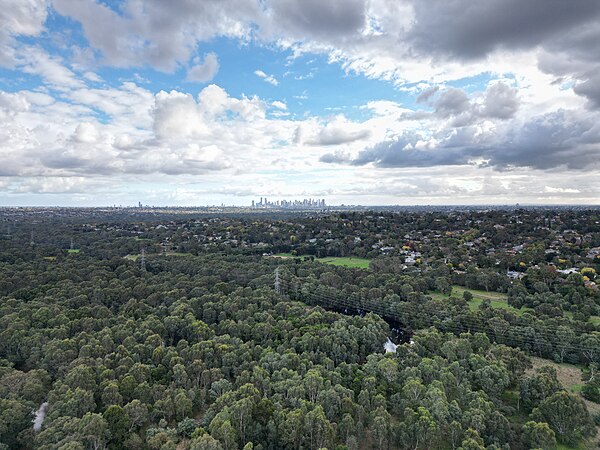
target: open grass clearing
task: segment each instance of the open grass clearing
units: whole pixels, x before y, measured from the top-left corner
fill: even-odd
[[[315,259],[316,261],[324,263],[338,266],[342,266],[352,268],[358,268],[367,269],[369,268],[370,260],[368,259],[356,257],[328,257],[326,258]]]
[[[469,291],[474,296],[468,303],[470,310],[477,310],[484,300],[489,300],[492,308],[501,309],[505,309],[515,313],[515,314],[520,315],[527,311],[527,308],[517,309],[508,304],[506,294],[495,292],[488,292],[480,290],[470,289],[463,287],[464,286],[453,285],[451,296],[455,297],[462,298],[465,291]],[[449,296],[438,292],[429,293],[435,300],[446,300],[450,298]]]
[[[314,260],[322,263],[351,268],[355,268],[368,269],[371,261],[372,260],[364,258],[356,257],[325,257],[323,258],[315,258]],[[278,253],[278,254],[271,255],[276,258],[303,258],[310,255],[294,255],[290,253]]]

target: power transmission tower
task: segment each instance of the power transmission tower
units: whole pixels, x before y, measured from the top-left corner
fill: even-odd
[[[141,250],[141,258],[140,267],[142,272],[145,272],[146,270],[145,250],[143,247]]]
[[[31,246],[35,245],[34,238],[34,234],[32,230],[31,232],[31,237],[30,244]]]
[[[73,239],[71,236],[70,245],[70,250],[73,250],[74,248],[74,244]]]
[[[10,222],[7,225],[7,238],[10,239],[11,237],[11,235]]]
[[[275,270],[275,274],[274,289],[277,294],[281,294],[281,283],[279,271],[279,267],[278,266]]]

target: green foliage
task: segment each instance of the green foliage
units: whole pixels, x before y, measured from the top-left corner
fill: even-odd
[[[556,370],[550,366],[545,366],[538,369],[537,374],[532,377],[523,379],[521,382],[520,391],[520,398],[522,406],[527,410],[531,410],[539,405],[545,399],[563,388],[557,378]]]
[[[538,422],[547,422],[557,435],[561,442],[573,445],[579,440],[594,433],[594,429],[592,421],[588,411],[582,400],[574,395],[563,391],[554,394],[548,397],[541,402],[538,407],[533,410],[531,417]]]
[[[530,448],[537,448],[545,450],[551,450],[556,448],[556,438],[554,432],[547,423],[530,421],[523,426],[523,443]]]
[[[599,300],[578,277],[562,278],[536,258],[546,258],[543,246],[536,246],[522,255],[531,267],[523,281],[509,282],[503,272],[516,261],[488,256],[486,239],[472,246],[461,245],[485,235],[499,251],[536,227],[525,226],[500,233],[488,221],[512,227],[503,216],[492,213],[448,215],[337,214],[325,217],[276,219],[160,217],[135,222],[131,218],[42,223],[55,238],[80,234],[81,253],[68,256],[63,247],[21,245],[19,239],[0,242],[0,442],[13,449],[166,449],[188,448],[196,450],[334,448],[503,448],[552,447],[554,435],[563,442],[574,442],[590,434],[590,420],[576,397],[562,398],[556,374],[547,368],[525,377],[531,364],[526,353],[572,362],[586,362],[592,373],[600,357],[600,336],[591,322],[583,323],[579,317],[597,315]],[[411,328],[413,344],[399,344],[396,354],[383,354],[382,344],[393,334],[389,325]],[[46,400],[50,406],[41,431],[32,432],[32,413]],[[260,257],[264,250],[311,255],[307,260]],[[346,267],[350,256],[370,260],[369,271]],[[189,255],[185,258],[162,257],[155,253],[166,240],[172,247],[170,253]],[[597,378],[591,373],[582,394],[595,398]],[[274,294],[273,271],[278,266],[285,296]],[[138,255],[142,243],[147,250],[146,272],[140,271],[139,260],[125,255]],[[519,389],[521,411],[508,397]],[[420,262],[411,267],[405,260],[413,251]],[[466,227],[465,217],[482,222],[478,228]],[[373,304],[379,306],[383,316],[364,312]],[[533,409],[533,421],[522,426],[524,414]],[[331,299],[341,299],[348,309],[332,307]],[[23,220],[22,238],[29,239],[29,223]],[[133,238],[143,232],[144,242]]]

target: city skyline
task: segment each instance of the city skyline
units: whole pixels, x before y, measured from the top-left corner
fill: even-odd
[[[315,0],[189,2],[175,7],[161,0],[6,0],[0,19],[0,206],[90,206],[152,204],[187,206],[206,204],[246,206],[260,196],[283,199],[324,198],[332,205],[600,204],[600,69],[597,52],[600,26],[600,2],[565,3],[561,0],[491,0],[474,6],[469,0],[421,2],[417,1]]]

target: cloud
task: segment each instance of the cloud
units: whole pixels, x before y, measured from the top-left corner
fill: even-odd
[[[199,63],[189,69],[187,75],[186,79],[189,81],[194,81],[202,83],[205,83],[212,80],[216,75],[219,69],[219,64],[217,56],[215,53],[209,53],[204,56],[204,61],[201,63]]]
[[[82,88],[86,84],[78,78],[75,73],[65,66],[60,57],[49,55],[46,51],[41,48],[32,46],[27,46],[21,49],[23,56],[18,62],[19,67],[23,72],[41,77],[50,87],[60,90],[66,90],[74,88]]]
[[[222,0],[218,2],[180,2],[175,9],[171,3],[160,0],[149,0],[142,3],[135,0],[126,0],[119,6],[118,11],[93,0],[53,0],[53,6],[58,13],[71,18],[81,23],[85,35],[91,46],[101,52],[105,62],[111,65],[123,67],[142,66],[148,64],[162,71],[172,71],[187,61],[199,42],[207,41],[216,36],[244,39],[249,37],[251,30],[251,24],[257,21],[260,9],[258,2],[242,0]]]
[[[596,71],[583,80],[575,84],[573,88],[574,92],[578,94],[587,98],[589,102],[589,106],[592,108],[600,109],[600,73]],[[597,70],[600,70],[600,64],[597,68]]]
[[[425,90],[417,98],[417,103],[426,103],[434,110],[431,112],[423,110],[404,112],[403,117],[410,120],[421,120],[438,121],[447,120],[449,125],[453,127],[460,127],[469,126],[485,120],[507,120],[514,117],[520,106],[517,90],[499,80],[490,84],[484,92],[475,93],[471,98],[463,89],[450,87],[442,89],[437,86]]]
[[[417,132],[405,132],[388,141],[383,141],[362,151],[353,160],[339,154],[327,155],[321,158],[321,162],[350,164],[357,166],[372,164],[381,168],[410,167],[425,167],[467,165],[493,167],[499,170],[505,170],[517,167],[526,167],[541,170],[564,169],[584,171],[597,170],[600,163],[600,133],[596,124],[597,116],[582,116],[573,112],[561,110],[556,112],[532,118],[520,127],[514,126],[502,130],[494,129],[485,130],[475,126],[446,130],[431,137]]]
[[[524,2],[517,0],[492,0],[475,3],[469,0],[434,0],[425,3],[417,0],[411,0],[415,16],[414,24],[410,34],[410,39],[418,50],[427,54],[457,57],[463,59],[482,58],[497,49],[523,49],[532,48],[553,39],[562,37],[564,33],[597,19],[600,13],[600,3],[592,1],[565,2],[561,0],[531,0]]]
[[[94,124],[87,122],[83,122],[78,125],[72,137],[75,142],[79,143],[92,144],[97,142],[99,135],[98,130]]]
[[[361,31],[365,24],[366,18],[366,5],[364,0],[332,0],[325,2],[318,0],[279,0],[266,3],[270,6],[270,21],[269,26],[278,32],[300,40],[304,39],[308,36],[315,37],[335,37],[352,35]]]
[[[0,66],[12,67],[16,64],[17,54],[15,36],[36,36],[42,32],[47,15],[47,4],[46,0],[4,0],[0,9],[0,53]]]
[[[417,103],[424,103],[431,99],[431,97],[435,95],[438,92],[440,88],[439,86],[432,86],[423,90],[419,95],[416,100]]]
[[[519,100],[518,98],[517,89],[509,87],[508,85],[502,82],[493,83],[486,91],[481,114],[484,117],[502,119],[508,119],[514,116],[519,107]]]
[[[261,78],[266,82],[273,85],[274,86],[278,86],[279,82],[274,76],[266,74],[264,71],[260,70],[255,70],[254,73],[257,76]]]
[[[295,141],[306,145],[315,146],[331,146],[345,144],[369,138],[372,133],[361,124],[349,121],[344,116],[340,115],[332,119],[323,126],[313,124],[303,124],[296,129]]]
[[[271,104],[272,106],[281,110],[287,110],[287,106],[284,102],[278,101],[273,101]]]
[[[435,111],[438,116],[445,118],[454,115],[460,114],[469,110],[471,105],[470,104],[468,95],[461,89],[455,88],[448,88],[441,93],[435,103]]]
[[[232,97],[220,86],[210,85],[200,91],[197,96],[174,90],[169,92],[161,91],[155,95],[129,81],[116,88],[77,89],[54,99],[46,94],[26,91],[15,93],[0,92],[0,158],[3,162],[0,172],[0,177],[26,178],[31,177],[118,177],[124,174],[146,176],[153,174],[176,175],[202,175],[229,170],[240,171],[257,170],[265,164],[265,153],[273,151],[273,159],[280,156],[283,143],[291,141],[295,125],[292,121],[279,119],[265,113],[272,105],[256,97]]]
[[[0,90],[0,120],[6,120],[13,117],[22,112],[29,111],[30,105],[25,96],[20,94],[8,93]]]

